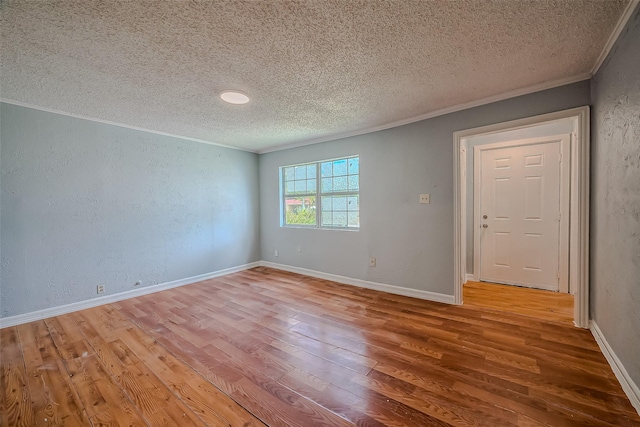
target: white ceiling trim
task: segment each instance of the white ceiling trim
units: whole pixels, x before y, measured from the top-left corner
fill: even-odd
[[[605,60],[617,40],[619,36],[631,17],[636,7],[640,4],[640,0],[631,0],[627,5],[615,27],[591,71],[591,76],[595,75]]]
[[[87,120],[91,122],[101,123],[106,125],[117,126],[123,128],[141,131],[174,138],[183,139],[187,141],[198,142],[202,144],[217,145],[218,147],[229,148],[233,150],[244,151],[251,153],[257,153],[257,151],[249,150],[229,145],[220,144],[216,142],[206,141],[204,139],[192,138],[188,136],[176,135],[172,133],[162,132],[158,130],[147,129],[136,126],[126,125],[122,123],[111,122],[108,120],[96,119],[92,117],[84,116],[79,114],[69,113],[51,108],[42,107],[24,102],[16,101],[12,99],[0,98],[0,102],[7,104],[16,105],[20,107],[30,108],[34,110],[42,111],[49,113],[58,114],[62,116],[72,117],[75,119]]]
[[[148,133],[201,143],[212,145],[235,150],[258,153],[255,151],[227,145],[205,140],[174,134],[158,131],[136,126],[119,123],[85,116],[58,110],[48,108],[0,97],[0,102],[51,113],[75,118],[95,122]]]
[[[349,132],[336,134],[325,137],[299,141],[289,144],[272,147],[257,151],[239,148],[210,141],[153,130],[144,128],[90,117],[48,108],[9,99],[0,98],[0,102],[66,116],[124,128],[201,143],[247,152],[262,154],[342,139],[350,137],[362,135],[392,128],[480,106],[557,87],[586,80],[593,76],[590,74],[583,74],[573,77],[557,80],[507,92],[478,100],[438,110],[425,114],[375,127],[371,127]]]
[[[258,153],[262,154],[284,150],[319,143],[332,141],[388,129],[424,120],[492,103],[549,89],[582,81],[589,79],[592,75],[588,73],[535,85],[524,88],[506,92],[501,94],[488,97],[482,99],[445,108],[421,115],[383,125],[324,137],[301,141],[289,144],[259,150]]]

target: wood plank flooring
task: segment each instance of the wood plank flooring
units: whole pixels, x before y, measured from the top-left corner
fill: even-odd
[[[573,317],[574,299],[573,295],[536,289],[484,282],[469,281],[463,285],[463,300],[465,305],[515,313],[535,317],[539,319],[573,325]]]
[[[261,267],[191,285],[1,330],[1,426],[101,426],[105,425],[160,426],[385,426],[639,426],[640,418],[633,409],[589,331],[516,314],[503,313],[474,306],[452,306],[378,292]]]

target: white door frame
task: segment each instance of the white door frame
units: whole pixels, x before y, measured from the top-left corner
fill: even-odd
[[[589,118],[590,111],[588,106],[576,108],[462,131],[453,132],[454,154],[454,225],[454,304],[462,304],[462,286],[466,279],[466,235],[466,210],[461,208],[466,204],[461,195],[466,194],[466,169],[460,165],[466,160],[463,155],[468,155],[465,139],[469,137],[523,129],[558,120],[572,118],[577,120],[577,132],[571,142],[570,155],[570,202],[569,237],[569,285],[574,295],[574,322],[577,327],[589,328],[589,177],[590,127]]]
[[[569,293],[569,248],[568,244],[569,236],[569,193],[570,185],[569,166],[571,135],[564,134],[562,135],[551,135],[542,137],[526,138],[479,145],[474,146],[474,178],[473,182],[474,208],[475,213],[480,212],[481,198],[479,197],[481,188],[481,163],[480,158],[482,151],[503,148],[519,147],[544,143],[554,139],[560,142],[560,153],[562,161],[559,178],[560,211],[561,215],[559,227],[559,261],[558,265],[559,275],[559,292]],[[479,230],[481,222],[479,215],[474,215],[473,221],[474,225],[474,231],[473,235],[474,249],[473,276],[476,281],[480,281],[481,243]]]

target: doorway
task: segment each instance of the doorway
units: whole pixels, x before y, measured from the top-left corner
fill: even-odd
[[[534,288],[568,293],[568,251],[560,249],[568,248],[569,202],[569,155],[571,133],[533,138],[508,140],[503,142],[474,145],[474,209],[466,215],[473,215],[474,272],[472,276],[480,281]],[[530,133],[547,133],[552,129],[539,127]],[[573,124],[567,119],[565,126],[570,131]]]
[[[514,230],[531,240],[540,239],[546,233],[549,241],[553,240],[556,226],[558,237],[557,250],[550,255],[544,249],[539,252],[541,257],[548,255],[548,262],[546,267],[529,252],[526,256],[519,255],[521,263],[510,270],[520,270],[534,276],[545,276],[546,288],[570,291],[575,297],[573,317],[576,326],[588,328],[588,237],[589,107],[573,109],[454,133],[454,167],[455,209],[456,221],[454,234],[455,259],[454,294],[456,303],[461,304],[463,300],[462,285],[468,280],[479,281],[482,269],[481,258],[482,248],[476,248],[474,237],[475,226],[481,228],[485,219],[483,232],[493,227],[502,234],[498,234],[498,240],[510,241],[509,232],[513,235],[514,231],[501,231],[496,228],[505,225],[505,206],[498,205],[506,200],[487,202],[503,212],[481,213],[473,189],[477,184],[470,172],[476,169],[471,152],[486,152],[486,166],[493,162],[493,169],[506,169],[506,157],[519,155],[524,172],[514,179],[523,181],[529,176],[530,195],[545,197],[539,190],[547,180],[525,169],[526,161],[532,166],[540,162],[540,153],[511,153],[499,150],[510,146],[545,145],[550,151],[544,157],[553,159],[555,147],[559,150],[559,163],[565,163],[557,170],[561,180],[558,188],[560,204],[559,221],[549,222],[547,231],[526,229],[529,225],[541,225],[537,209],[546,207],[548,203],[536,204],[534,198],[530,198],[528,208],[527,201],[517,201],[518,205],[510,211],[509,215],[530,217],[529,224],[522,224]],[[514,248],[497,245],[495,240],[488,239],[489,246],[493,246],[494,254],[489,247],[486,258],[493,261],[493,266],[505,263],[496,261],[496,256],[503,256],[505,250],[514,252]],[[493,179],[500,178],[498,182],[499,191],[513,192],[502,175],[495,175]],[[517,279],[512,284],[529,286],[538,285],[532,281]],[[496,282],[511,283],[502,276],[496,278],[490,274],[483,276]],[[549,278],[556,275],[554,287],[549,287]],[[557,258],[555,270],[552,265],[557,253]],[[487,186],[495,194],[496,187]],[[562,218],[563,213],[565,222],[563,227]],[[552,140],[558,141],[554,147]]]

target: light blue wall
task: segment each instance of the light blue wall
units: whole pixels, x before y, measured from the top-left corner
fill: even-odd
[[[446,115],[379,132],[260,155],[261,239],[261,254],[263,260],[355,278],[449,295],[453,295],[453,132],[467,129],[582,106],[589,104],[589,81],[576,83]],[[359,232],[328,230],[280,228],[279,223],[279,205],[278,166],[339,157],[359,153],[361,168],[361,227]],[[431,193],[431,205],[419,205],[418,198],[419,193]],[[369,256],[377,257],[377,267],[369,267]],[[276,258],[271,249],[277,249],[280,255]],[[303,248],[301,253],[296,250],[299,245]]]
[[[130,290],[138,279],[146,286],[198,275],[262,259],[355,278],[451,295],[453,271],[453,131],[461,130],[588,104],[589,82],[581,82],[370,134],[261,155],[182,140],[10,105],[2,104],[1,129],[2,195],[0,202],[2,317],[94,298],[96,284],[105,283],[108,294]],[[361,230],[356,232],[279,228],[278,166],[355,154],[361,155]],[[419,193],[431,193],[431,205],[417,203]],[[369,268],[369,256],[378,258],[378,267]]]
[[[640,38],[640,7],[637,7],[628,24],[621,34],[605,62],[592,81],[592,131],[591,246],[591,316],[596,322],[635,383],[640,386]]]
[[[106,284],[106,295],[133,289],[137,279],[145,286],[191,277],[259,260],[258,156],[254,154],[35,110],[2,103],[0,107],[1,195],[0,201],[1,265],[1,317],[10,316],[95,298],[97,284]]]

